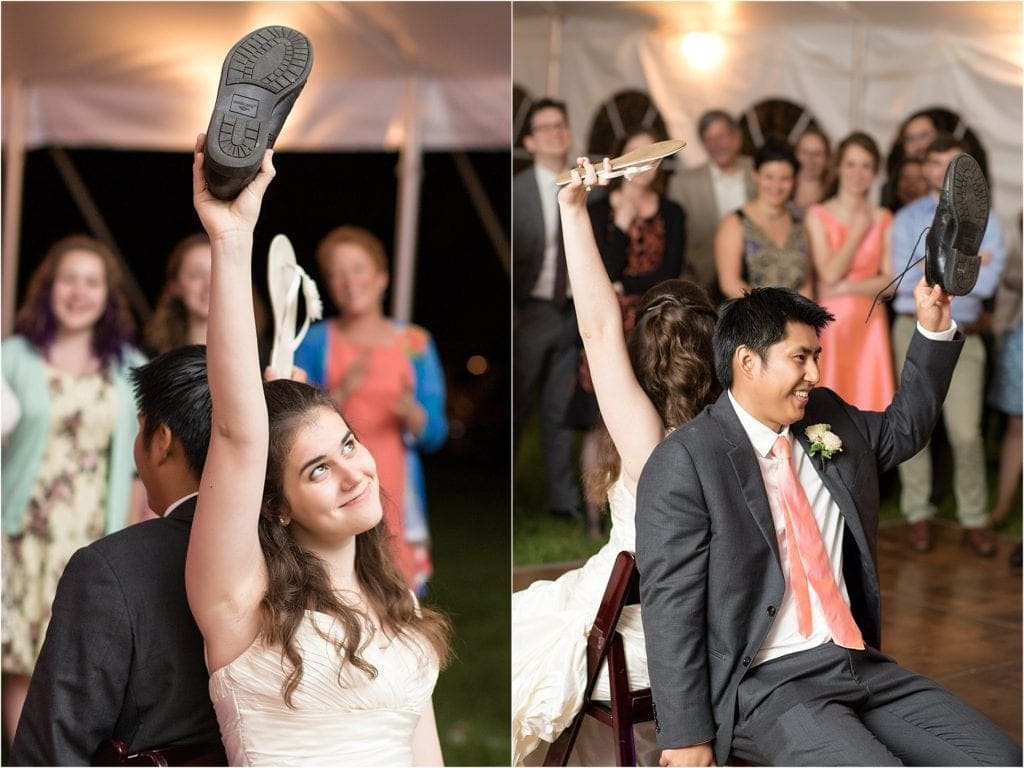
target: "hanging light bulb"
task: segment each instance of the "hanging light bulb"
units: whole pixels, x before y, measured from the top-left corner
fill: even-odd
[[[680,44],[681,52],[691,66],[697,69],[708,70],[717,66],[723,54],[724,46],[720,36],[712,32],[689,32],[684,35]]]

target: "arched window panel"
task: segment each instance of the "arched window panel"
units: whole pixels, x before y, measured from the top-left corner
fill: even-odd
[[[956,112],[944,107],[936,106],[919,110],[915,110],[912,114],[923,112],[927,114],[940,132],[948,132],[958,139],[963,139],[968,145],[970,154],[977,160],[987,180],[990,180],[987,163],[987,154],[976,133],[965,123],[960,115]],[[909,120],[910,114],[901,123],[897,132],[891,143],[886,164],[889,177],[892,178],[896,170],[900,166],[904,159],[903,147],[900,139],[905,125]]]
[[[782,98],[772,98],[760,101],[748,108],[739,118],[739,124],[743,134],[743,154],[754,155],[757,151],[769,138],[785,142],[793,146],[802,134],[811,127],[827,134],[812,113],[804,106]]]
[[[637,130],[651,131],[658,141],[669,138],[663,118],[653,101],[647,93],[636,90],[628,90],[619,92],[602,103],[593,116],[587,142],[587,152],[591,157],[596,158],[612,155],[626,136]],[[674,158],[670,158],[665,161],[666,169],[673,167]]]

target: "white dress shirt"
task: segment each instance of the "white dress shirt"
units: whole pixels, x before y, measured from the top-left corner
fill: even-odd
[[[716,203],[720,218],[742,207],[747,201],[746,175],[741,167],[730,174],[726,174],[712,161],[709,165]]]
[[[533,298],[549,300],[553,298],[556,275],[558,252],[558,238],[560,234],[556,178],[556,173],[536,163],[533,166],[544,218],[545,244],[543,262],[536,281],[531,292]]]
[[[788,425],[778,434],[746,412],[729,391],[729,399],[755,451],[763,479],[776,532],[782,568],[786,581],[785,593],[771,629],[753,661],[754,666],[769,660],[819,646],[833,640],[818,596],[812,586],[808,584],[812,624],[811,634],[806,638],[799,632],[796,607],[789,581],[789,566],[790,554],[784,516],[780,503],[776,474],[778,460],[770,454],[779,436],[784,434],[790,438],[794,471],[806,494],[830,561],[833,576],[845,602],[849,605],[849,597],[842,571],[843,559],[842,551],[844,524],[839,508],[822,482],[820,476],[799,441],[791,437]]]

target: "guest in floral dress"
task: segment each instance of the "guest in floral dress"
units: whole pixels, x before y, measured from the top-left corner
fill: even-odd
[[[4,445],[2,472],[3,622],[2,626],[3,724],[8,737],[14,734],[33,666],[45,635],[57,582],[69,557],[80,547],[139,518],[144,508],[144,492],[134,475],[133,445],[138,425],[127,371],[145,360],[129,342],[135,328],[122,286],[120,268],[107,246],[86,236],[71,236],[55,242],[34,274],[16,321],[16,334],[2,343],[2,377],[18,399],[22,416]]]
[[[338,316],[314,324],[296,352],[294,364],[306,372],[309,383],[327,390],[352,428],[374,456],[384,498],[384,518],[393,537],[393,556],[410,585],[421,594],[432,572],[423,474],[419,451],[436,452],[446,441],[445,386],[442,367],[431,335],[421,327],[391,319],[384,314],[383,299],[389,280],[387,257],[382,241],[366,229],[345,225],[329,232],[318,246],[317,260],[329,294],[339,310]]]

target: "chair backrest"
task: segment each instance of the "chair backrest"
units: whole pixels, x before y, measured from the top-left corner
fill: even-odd
[[[544,762],[545,766],[566,766],[584,717],[591,714],[615,729],[617,765],[635,765],[636,757],[632,729],[634,723],[647,721],[653,718],[649,689],[634,692],[629,690],[625,653],[621,637],[615,630],[624,608],[628,605],[639,603],[639,577],[633,552],[621,551],[616,558],[587,641],[587,680],[581,708],[570,724],[554,742],[547,752]],[[608,707],[592,704],[591,697],[604,661],[607,661],[609,684],[612,699]]]
[[[634,553],[622,550],[617,556],[591,630],[588,636],[588,682],[587,693],[591,692],[607,652],[608,646],[625,606],[639,603],[639,575],[636,567]]]
[[[228,766],[226,753],[221,743],[162,746],[156,746],[130,753],[126,743],[119,739],[108,739],[101,743],[92,756],[91,764],[95,766]]]

